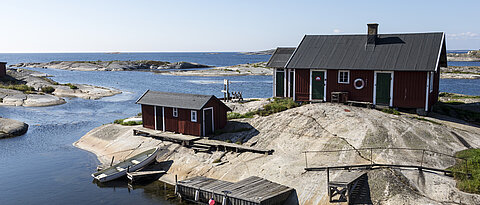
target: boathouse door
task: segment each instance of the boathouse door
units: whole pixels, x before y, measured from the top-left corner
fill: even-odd
[[[205,108],[203,111],[203,124],[204,136],[206,136],[210,134],[213,134],[214,130],[214,123],[213,112],[213,108],[211,107],[209,108]]]
[[[382,72],[378,72],[376,73],[375,92],[375,104],[382,105],[391,105],[392,94],[391,91],[392,77],[392,73]]]
[[[275,97],[284,97],[285,87],[285,73],[283,69],[278,69],[276,70],[275,79]]]
[[[157,106],[155,106],[155,115],[156,121],[155,128],[156,130],[160,130],[164,131],[163,126],[163,107]]]
[[[312,70],[311,73],[311,94],[310,99],[313,100],[325,100],[325,86],[326,82],[325,75],[325,71],[318,71]]]

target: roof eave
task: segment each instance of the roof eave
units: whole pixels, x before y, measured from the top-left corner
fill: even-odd
[[[151,90],[147,89],[136,101],[135,104],[140,104],[142,103],[137,103]]]

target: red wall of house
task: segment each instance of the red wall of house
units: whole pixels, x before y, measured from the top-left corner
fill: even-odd
[[[417,72],[409,71],[396,71],[394,74],[393,107],[410,108],[425,108],[426,92],[426,86],[427,72],[423,72],[415,71]]]
[[[310,83],[310,70],[308,69],[296,69],[295,72],[295,100],[298,101],[309,101]]]
[[[0,77],[5,77],[6,75],[6,64],[0,62]]]
[[[433,85],[433,92],[429,94],[429,110],[430,112],[432,107],[437,101],[438,103],[439,86],[440,74],[440,70],[439,68],[437,72],[435,72],[435,73]]]
[[[327,70],[327,101],[331,101],[331,92],[348,92],[348,100],[353,101],[369,102],[373,102],[374,77],[374,71],[358,70],[350,70],[350,79],[349,84],[338,83],[338,70]],[[356,78],[360,78],[364,80],[364,88],[357,90],[354,86],[354,82]]]
[[[141,105],[142,115],[143,127],[153,129],[155,129],[154,112],[154,106],[148,105]]]
[[[215,98],[212,98],[204,107],[204,108],[213,107],[214,120],[214,124],[215,130],[220,129],[221,129],[226,126],[227,120],[227,109],[224,105],[223,106],[221,101]],[[203,112],[202,110],[202,114],[203,116]]]

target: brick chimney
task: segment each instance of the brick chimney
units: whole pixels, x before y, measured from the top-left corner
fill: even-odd
[[[367,24],[368,29],[367,36],[367,45],[375,45],[378,33],[378,25],[380,24],[374,23],[371,23]]]

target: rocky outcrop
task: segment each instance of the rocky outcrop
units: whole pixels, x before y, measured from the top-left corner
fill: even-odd
[[[272,55],[275,51],[277,49],[269,49],[267,50],[260,51],[248,52],[241,52],[242,54],[249,55]]]
[[[441,78],[465,79],[480,79],[480,66],[450,66],[448,67],[442,67],[441,70]]]
[[[0,138],[2,138],[18,136],[22,135],[26,133],[28,129],[28,125],[27,124],[16,120],[4,118],[0,117]]]
[[[143,60],[136,61],[54,61],[46,63],[20,63],[9,66],[12,67],[25,67],[48,68],[68,70],[89,71],[117,71],[140,70],[150,70],[173,69],[203,68],[211,66],[194,63],[186,62],[177,62],[173,63],[161,61]]]
[[[209,69],[199,70],[182,70],[166,72],[162,72],[161,74],[169,75],[190,76],[232,76],[255,75],[273,75],[273,69],[266,67],[266,62],[258,62],[260,63],[245,64],[223,67],[217,67]]]
[[[466,53],[447,53],[447,60],[450,61],[480,61],[480,50],[471,50],[473,51],[469,51]]]
[[[304,170],[306,161],[304,151],[313,150],[332,150],[347,149],[352,151],[329,153],[308,153],[308,166],[328,166],[369,163],[370,153],[358,148],[379,147],[396,147],[432,150],[443,153],[452,154],[467,147],[451,132],[456,133],[473,147],[480,146],[480,129],[475,127],[468,129],[457,129],[438,120],[429,118],[436,123],[426,120],[420,120],[407,114],[398,116],[375,110],[330,103],[318,103],[305,105],[268,116],[233,120],[229,121],[227,127],[243,127],[238,131],[214,136],[218,140],[228,140],[256,148],[276,150],[272,155],[266,155],[246,152],[242,153],[225,153],[219,150],[208,153],[198,152],[180,145],[147,137],[133,136],[132,127],[110,124],[95,128],[76,142],[75,146],[94,152],[103,163],[109,163],[113,154],[116,161],[132,155],[132,149],[137,153],[149,148],[159,146],[163,148],[158,160],[172,162],[166,174],[160,179],[173,182],[176,174],[179,180],[195,176],[204,176],[234,182],[253,176],[258,176],[296,189],[299,204],[329,204],[326,191],[326,172],[308,172]],[[459,191],[455,186],[455,179],[438,174],[409,169],[384,169],[368,171],[369,195],[373,204],[438,204],[451,203],[480,204],[480,196]],[[374,163],[410,164],[419,163],[422,152],[401,150],[379,150],[372,153]],[[446,168],[456,163],[454,159],[438,155],[425,155],[424,167]],[[245,112],[261,105],[257,100],[235,108],[234,112]],[[330,171],[330,178],[334,179],[345,171]]]
[[[39,72],[23,69],[9,69],[7,73],[7,77],[0,79],[0,105],[17,106],[24,106],[28,107],[33,106],[49,106],[62,104],[67,102],[61,97],[77,97],[87,99],[98,99],[104,97],[116,95],[121,93],[121,91],[103,87],[81,84],[60,84],[47,78],[45,74]]]

